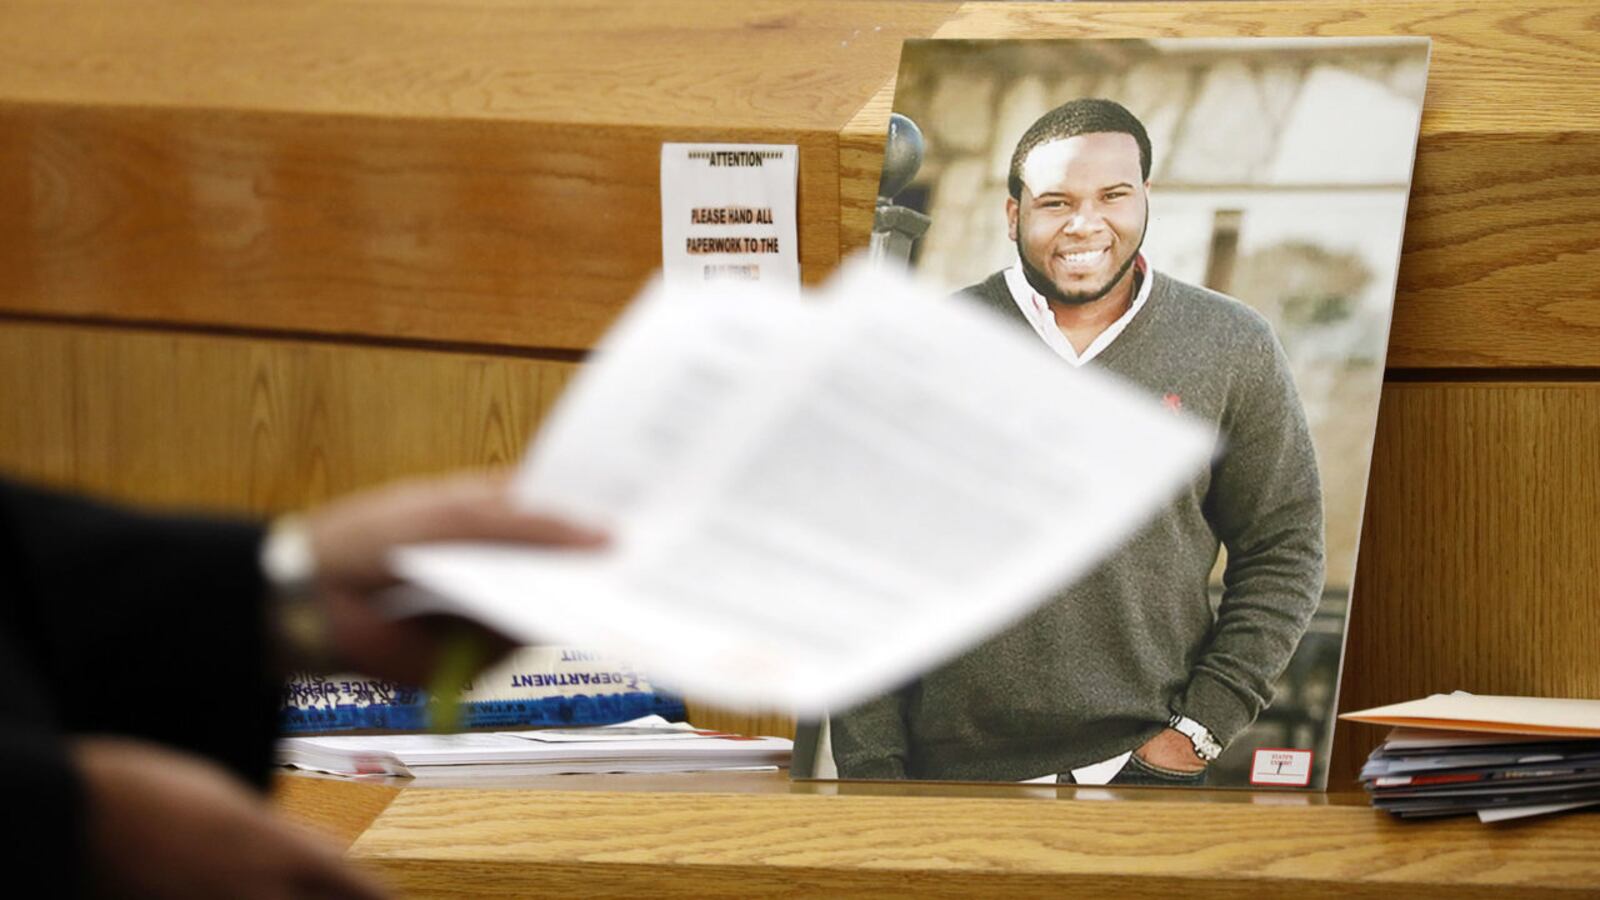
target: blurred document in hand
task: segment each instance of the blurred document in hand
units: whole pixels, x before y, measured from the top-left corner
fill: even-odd
[[[529,642],[565,641],[604,648],[651,672],[658,684],[719,706],[739,709],[780,708],[805,717],[881,693],[1016,621],[1058,587],[1087,572],[1157,511],[1211,458],[1213,434],[1155,400],[1104,375],[1063,366],[1035,336],[966,301],[930,293],[899,273],[850,267],[819,296],[804,298],[757,286],[713,285],[691,292],[654,286],[626,312],[552,412],[519,474],[515,491],[526,506],[610,530],[614,543],[600,553],[551,552],[503,545],[433,545],[400,550],[395,563],[402,576],[442,596],[441,605]]]

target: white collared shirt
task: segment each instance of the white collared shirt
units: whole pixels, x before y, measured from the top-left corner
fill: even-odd
[[[1081,785],[1105,785],[1110,783],[1126,765],[1132,755],[1132,751],[1128,751],[1110,759],[1071,770],[1073,783]],[[1033,784],[1057,783],[1059,779],[1055,773],[1025,780],[1020,783]]]
[[[1052,350],[1075,367],[1084,365],[1105,350],[1127,327],[1149,298],[1154,280],[1151,270],[1141,253],[1134,265],[1142,267],[1144,274],[1137,292],[1128,310],[1107,328],[1080,354],[1075,349],[1057,325],[1048,301],[1031,287],[1022,271],[1020,258],[1004,271],[1004,278],[1012,298],[1036,332]]]
[[[1134,264],[1144,272],[1138,290],[1128,310],[1094,339],[1082,354],[1078,353],[1057,325],[1048,301],[1034,290],[1023,273],[1019,259],[1003,273],[1012,298],[1036,332],[1052,350],[1075,367],[1080,367],[1099,355],[1125,330],[1149,298],[1154,280],[1150,267],[1141,254]],[[1105,785],[1118,774],[1127,763],[1132,752],[1125,752],[1109,759],[1072,770],[1073,779],[1077,784]],[[1050,774],[1024,783],[1056,782],[1058,776]]]

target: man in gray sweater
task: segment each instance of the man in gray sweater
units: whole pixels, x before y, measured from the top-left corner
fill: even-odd
[[[1051,777],[1085,783],[1204,783],[1206,765],[1264,710],[1319,601],[1324,567],[1322,499],[1312,443],[1284,354],[1265,319],[1238,300],[1166,277],[1148,266],[1140,252],[1149,218],[1150,142],[1139,119],[1113,101],[1083,98],[1041,116],[1022,137],[1012,157],[1006,212],[1018,261],[964,292],[1036,334],[1070,365],[1098,365],[1217,429],[1219,455],[1161,513],[1102,565],[1014,627],[916,682],[831,719],[832,748],[841,778],[1015,780]],[[1228,551],[1221,602],[1213,611],[1207,587],[1221,545]]]

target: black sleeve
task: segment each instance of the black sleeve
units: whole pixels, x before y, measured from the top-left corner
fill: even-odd
[[[151,740],[209,757],[260,787],[267,783],[279,688],[271,668],[263,584],[258,561],[261,526],[212,518],[150,515],[0,481],[0,578],[10,585],[0,603],[0,630],[10,636],[17,668],[34,672],[35,706],[47,711],[62,734],[112,733]]]
[[[49,885],[52,896],[79,897],[85,887],[84,866],[83,789],[69,759],[67,747],[47,704],[46,693],[9,634],[0,629],[0,791],[11,815],[26,827],[12,828],[0,855],[9,879],[20,884]]]
[[[146,515],[0,480],[0,787],[7,803],[28,821],[6,842],[7,874],[16,882],[50,885],[53,895],[75,896],[84,888],[84,788],[68,754],[71,735],[111,733],[151,740],[211,758],[257,786],[266,787],[278,701],[278,682],[267,662],[270,652],[258,551],[263,532],[257,525],[206,518]]]

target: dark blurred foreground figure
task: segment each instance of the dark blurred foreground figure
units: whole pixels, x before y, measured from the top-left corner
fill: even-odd
[[[388,621],[370,603],[373,593],[394,583],[383,561],[394,546],[432,540],[496,540],[579,547],[596,545],[598,535],[512,508],[501,476],[467,475],[393,485],[343,499],[273,525],[141,513],[0,480],[0,782],[13,832],[4,856],[8,878],[52,896],[99,895],[150,897],[380,897],[382,890],[343,866],[335,849],[274,815],[265,798],[283,674],[291,667],[338,668],[415,684],[426,682],[441,651],[439,620]],[[485,634],[492,647],[510,648],[502,637]]]

